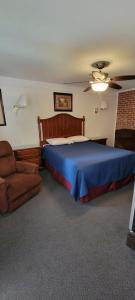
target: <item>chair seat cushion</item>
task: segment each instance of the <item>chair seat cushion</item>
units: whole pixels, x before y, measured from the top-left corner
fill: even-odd
[[[39,175],[35,174],[30,174],[18,173],[14,173],[6,178],[6,180],[8,184],[8,191],[7,189],[8,197],[8,201],[10,202],[14,200],[20,196],[26,193],[32,189],[37,186],[41,183],[41,178]]]

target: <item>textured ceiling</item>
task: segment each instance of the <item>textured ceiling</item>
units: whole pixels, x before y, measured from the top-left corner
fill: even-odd
[[[94,1],[86,0],[27,0],[20,1],[18,0],[0,0],[0,75],[41,81],[61,83],[71,81],[87,80],[89,72],[92,70],[91,63],[97,60],[108,60],[112,64],[104,70],[108,71],[110,76],[129,74],[135,74],[135,1],[111,0]],[[135,88],[135,81],[121,82],[124,88]]]

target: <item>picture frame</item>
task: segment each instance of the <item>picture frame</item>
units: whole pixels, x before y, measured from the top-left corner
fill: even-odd
[[[0,91],[0,126],[6,126],[6,120],[5,115],[3,102],[1,88]]]
[[[72,94],[68,93],[53,92],[55,93],[53,93],[54,97],[54,111],[72,111],[72,98],[73,98]]]

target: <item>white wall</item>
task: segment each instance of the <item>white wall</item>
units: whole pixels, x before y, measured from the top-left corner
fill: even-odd
[[[0,77],[0,86],[2,93],[5,111],[7,126],[0,126],[0,140],[6,139],[11,143],[14,148],[26,146],[39,145],[37,118],[38,115],[43,118],[49,117],[55,114],[54,109],[53,96],[53,92],[66,92],[73,93],[73,110],[72,114],[79,117],[86,116],[86,135],[90,137],[95,136],[103,136],[108,138],[108,144],[113,144],[116,117],[117,99],[117,94],[114,90],[108,89],[110,90],[100,95],[91,91],[84,93],[82,91],[85,87],[79,87],[64,85],[29,81],[4,77]],[[21,95],[26,95],[28,98],[28,107],[20,110],[17,114],[13,111],[13,106]],[[99,111],[96,115],[94,112],[95,107],[99,107],[101,100],[105,100],[108,104],[108,109],[105,111]]]

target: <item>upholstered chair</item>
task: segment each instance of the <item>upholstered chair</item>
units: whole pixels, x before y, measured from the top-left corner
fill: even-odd
[[[0,141],[0,213],[5,213],[13,211],[31,198],[35,195],[40,191],[41,182],[41,178],[38,174],[38,166],[35,164],[27,162],[20,161],[16,161],[14,155],[11,145],[6,141]]]

